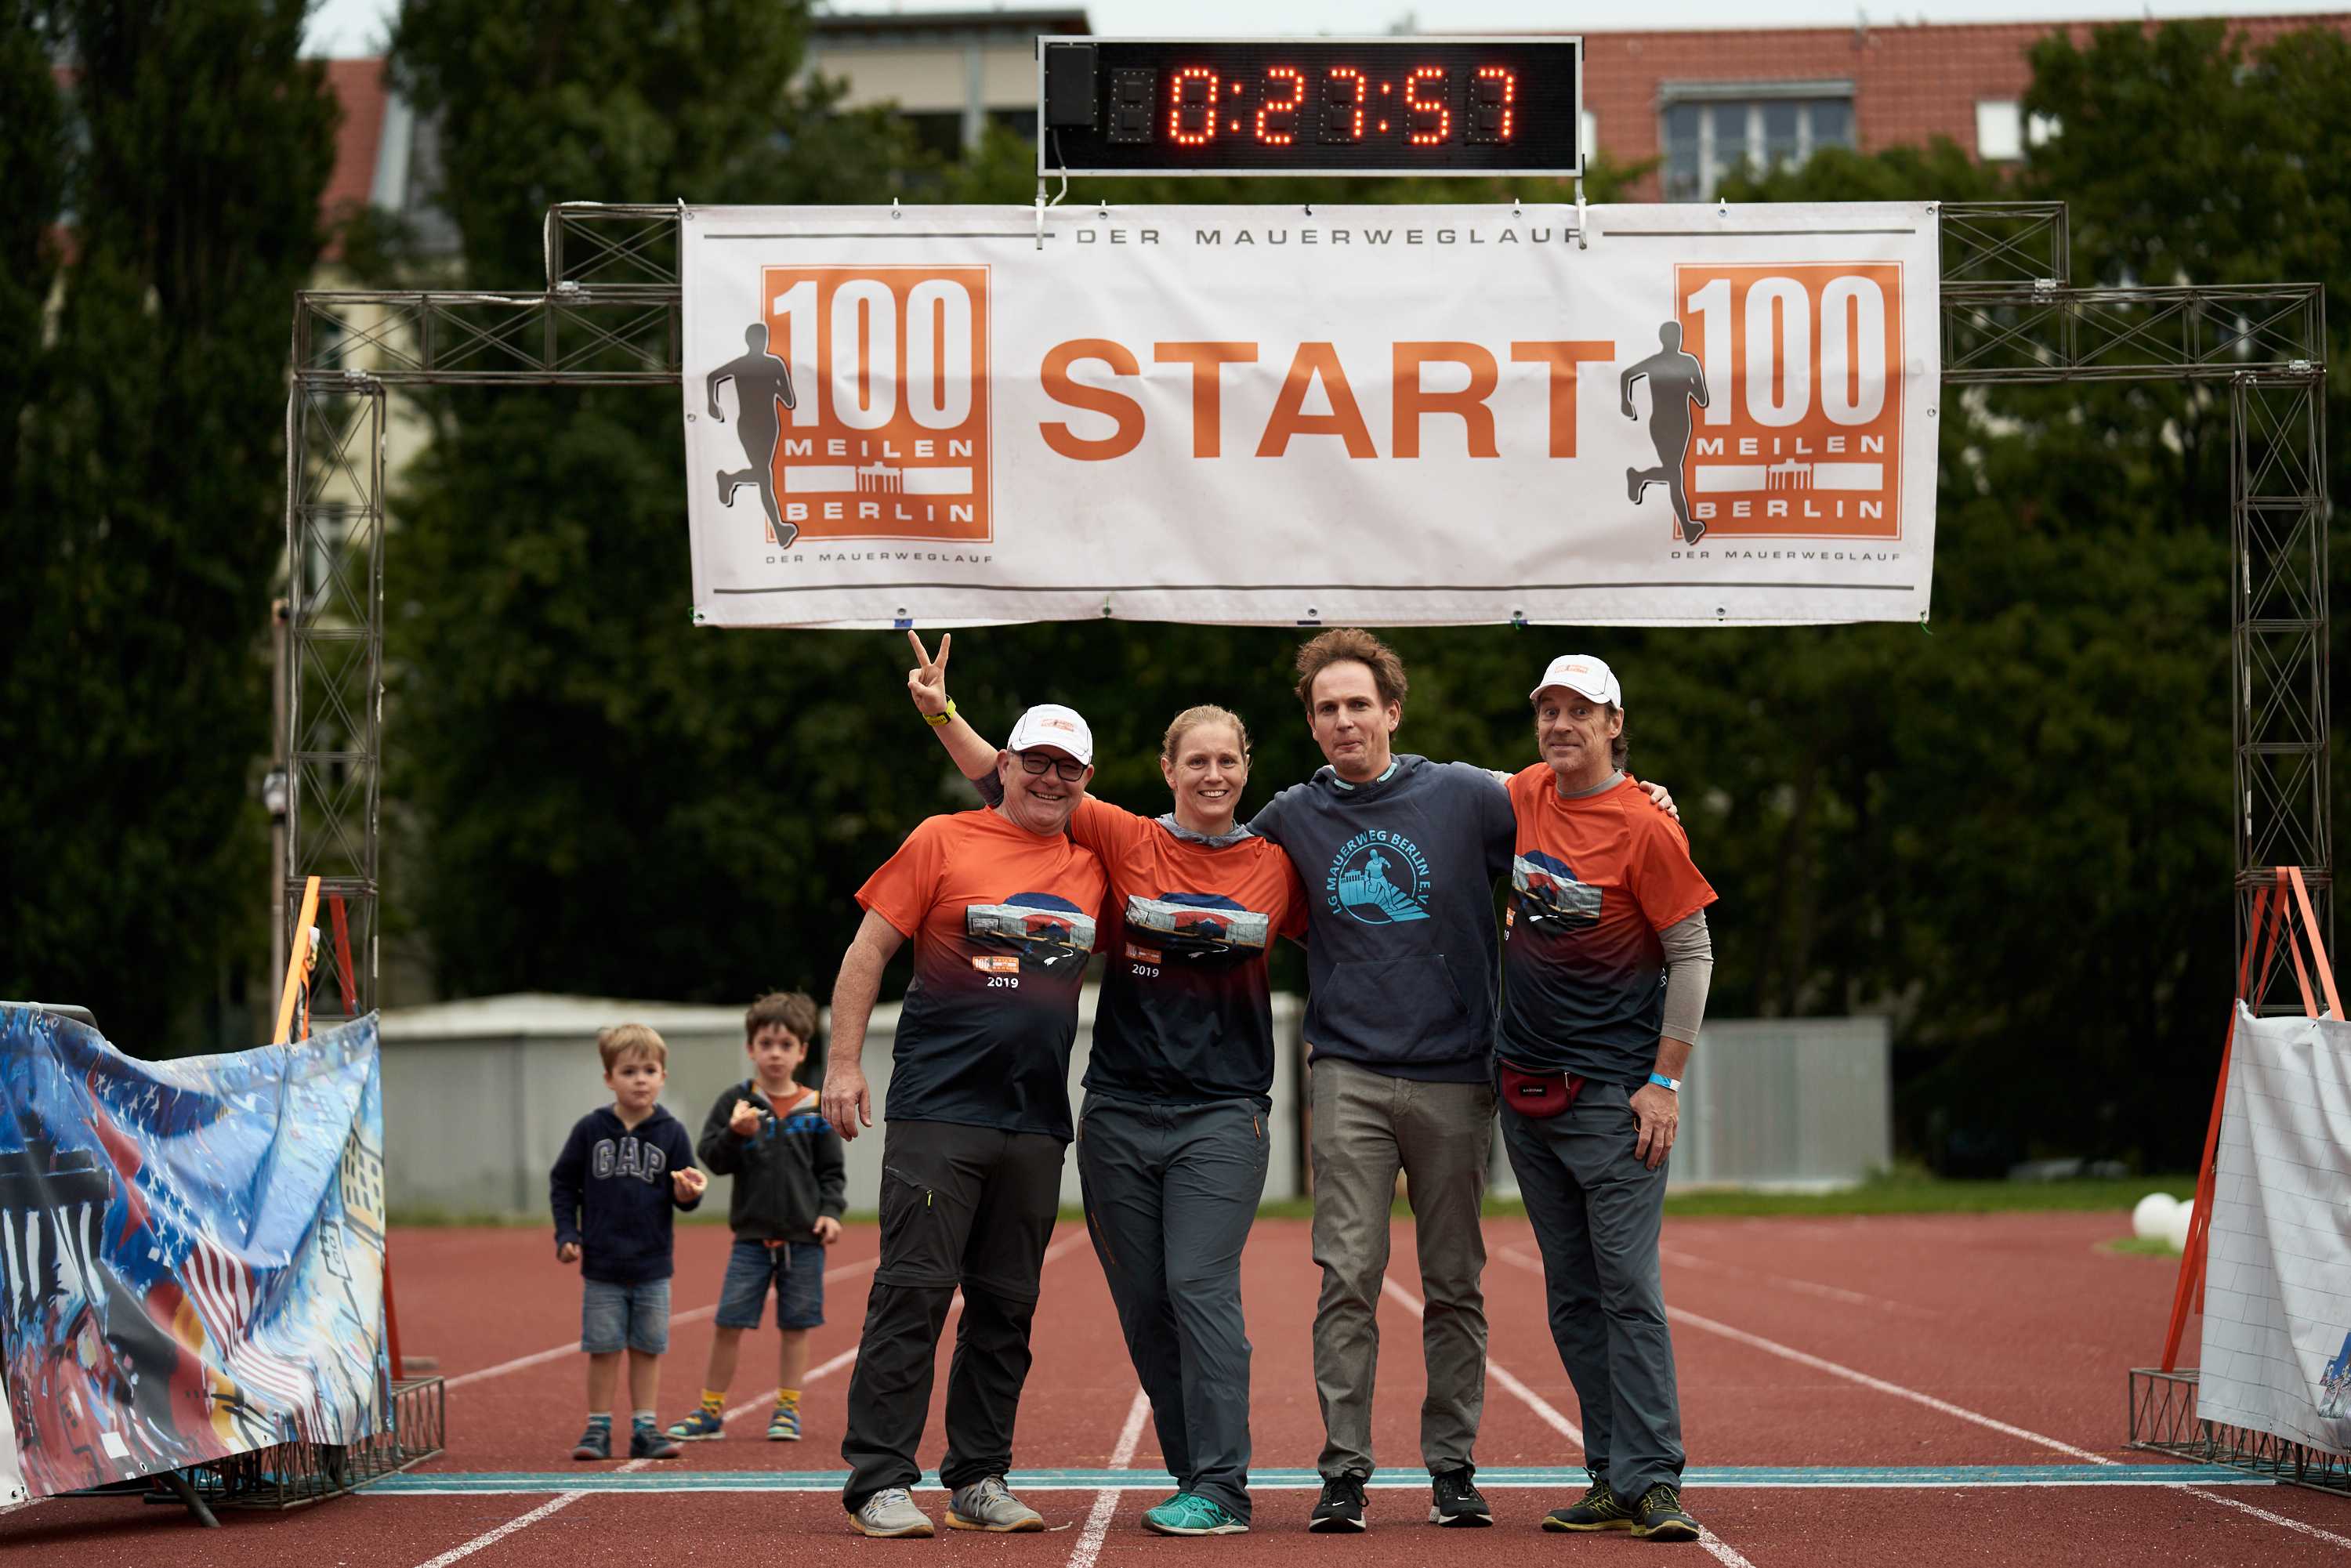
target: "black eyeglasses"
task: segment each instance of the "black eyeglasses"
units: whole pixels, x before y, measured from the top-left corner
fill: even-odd
[[[1066,782],[1078,782],[1086,772],[1086,764],[1040,750],[1032,750],[1016,753],[1026,773],[1042,776],[1050,768],[1061,779]]]

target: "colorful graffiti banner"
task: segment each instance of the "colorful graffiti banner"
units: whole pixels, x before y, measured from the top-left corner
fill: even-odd
[[[286,1441],[346,1445],[375,1433],[386,1419],[381,1079],[375,1018],[360,1019],[298,1044],[150,1064],[126,1058],[92,1030],[38,1009],[0,1004],[0,1364],[23,1482],[35,1498],[227,1458]]]

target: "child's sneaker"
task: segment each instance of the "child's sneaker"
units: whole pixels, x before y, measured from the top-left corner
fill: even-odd
[[[571,1454],[573,1460],[609,1460],[611,1457],[611,1427],[609,1419],[591,1419]]]
[[[800,1417],[798,1406],[778,1403],[774,1408],[765,1434],[769,1441],[799,1441],[801,1437]]]
[[[630,1458],[634,1459],[664,1459],[678,1458],[683,1451],[652,1420],[643,1420],[633,1425],[630,1448]]]
[[[666,1433],[669,1437],[682,1442],[716,1439],[723,1437],[723,1415],[698,1406],[693,1414],[669,1427]]]

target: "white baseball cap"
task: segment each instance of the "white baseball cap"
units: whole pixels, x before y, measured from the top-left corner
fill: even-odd
[[[1595,702],[1613,705],[1621,709],[1625,706],[1620,683],[1609,666],[1600,659],[1587,655],[1570,654],[1552,660],[1530,695],[1531,700],[1547,687],[1558,686],[1573,690]]]
[[[1049,704],[1031,707],[1020,716],[1006,741],[1006,749],[1018,752],[1040,747],[1054,747],[1090,766],[1094,747],[1088,723],[1073,709],[1064,706]]]

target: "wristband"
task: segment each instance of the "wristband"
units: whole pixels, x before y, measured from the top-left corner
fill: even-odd
[[[1647,1083],[1660,1086],[1677,1093],[1679,1089],[1679,1081],[1653,1071],[1647,1080]]]
[[[956,716],[956,709],[954,700],[950,698],[944,711],[936,715],[923,715],[925,723],[935,727],[944,727]]]

